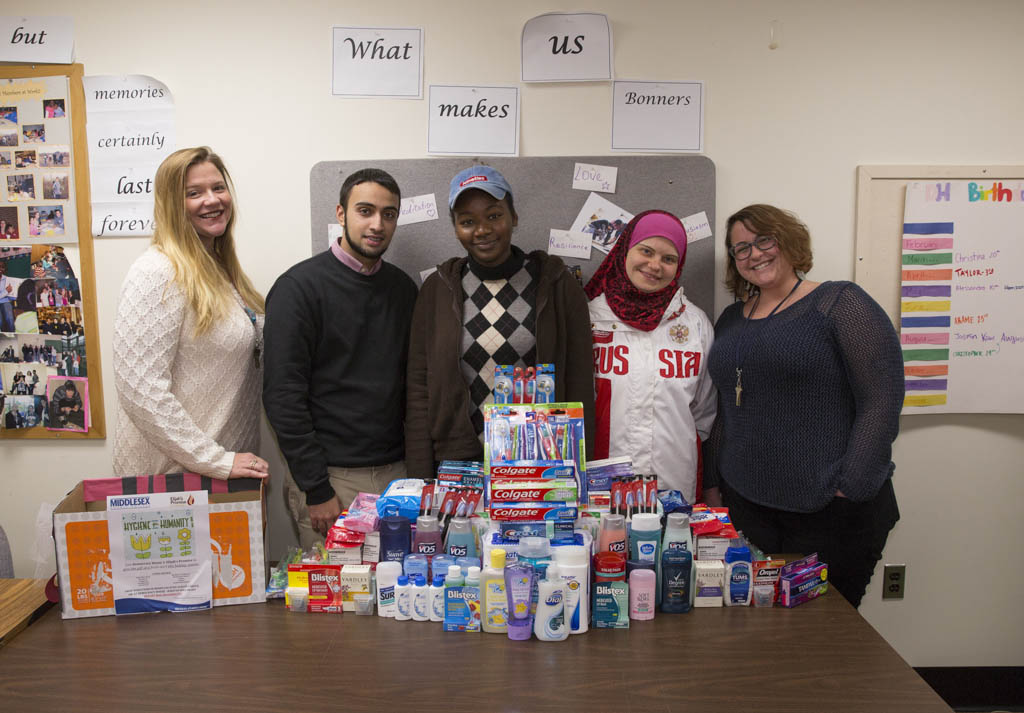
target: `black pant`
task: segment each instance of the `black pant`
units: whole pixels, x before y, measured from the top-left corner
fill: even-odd
[[[858,607],[877,563],[881,558],[888,534],[900,517],[891,479],[886,481],[872,500],[860,503],[836,496],[823,510],[811,513],[795,513],[759,505],[744,498],[722,480],[720,484],[724,503],[729,509],[729,514],[734,526],[763,551],[770,554],[795,553],[806,555],[817,552],[820,560],[828,564],[828,580],[854,607]]]

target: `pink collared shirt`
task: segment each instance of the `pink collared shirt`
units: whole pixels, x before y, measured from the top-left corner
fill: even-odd
[[[342,249],[340,243],[341,237],[331,243],[331,251],[343,264],[360,274],[365,275],[375,275],[381,268],[383,260],[379,259],[369,268],[365,268],[360,261]]]

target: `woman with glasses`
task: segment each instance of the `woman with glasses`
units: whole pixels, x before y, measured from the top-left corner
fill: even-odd
[[[902,353],[894,327],[881,307],[857,285],[846,281],[813,282],[803,277],[813,266],[808,228],[793,214],[769,205],[750,205],[727,220],[726,243],[729,254],[726,283],[737,299],[719,318],[708,366],[719,395],[718,417],[706,447],[705,474],[709,503],[728,505],[733,524],[766,553],[816,553],[828,564],[829,580],[854,606],[858,606],[890,532],[899,516],[892,483],[891,445],[897,434],[904,393]]]

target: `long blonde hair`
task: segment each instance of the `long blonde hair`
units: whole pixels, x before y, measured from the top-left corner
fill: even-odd
[[[215,322],[228,314],[230,309],[237,308],[231,295],[231,286],[235,287],[248,307],[259,313],[264,313],[264,298],[254,287],[243,271],[237,258],[232,230],[237,210],[234,203],[234,188],[229,174],[221,158],[207,146],[178,150],[167,157],[157,170],[154,187],[154,212],[155,226],[153,243],[171,262],[175,271],[175,280],[182,287],[188,303],[196,314],[196,335],[209,331]],[[215,239],[212,254],[205,249],[185,210],[185,182],[188,171],[192,166],[208,162],[213,164],[225,179],[232,197],[232,211],[225,232]]]

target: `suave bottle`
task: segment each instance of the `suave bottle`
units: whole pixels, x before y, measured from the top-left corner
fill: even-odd
[[[561,577],[558,564],[554,562],[548,566],[545,579],[539,584],[539,595],[538,606],[534,622],[534,633],[540,641],[561,641],[567,639],[569,635],[569,630],[564,617],[565,584]]]
[[[499,548],[495,548],[490,553],[490,565],[481,572],[480,578],[482,631],[489,633],[506,633],[508,622],[508,606],[505,586],[504,571],[506,563],[506,550]]]

